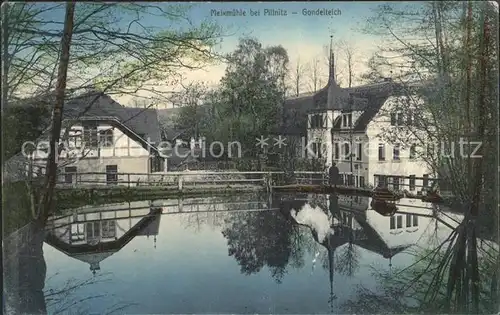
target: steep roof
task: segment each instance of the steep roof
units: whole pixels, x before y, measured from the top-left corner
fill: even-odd
[[[384,82],[346,89],[350,94],[360,99],[366,100],[364,103],[364,107],[360,107],[361,101],[357,106],[353,106],[352,110],[357,111],[362,111],[362,113],[354,124],[353,131],[356,132],[361,132],[365,131],[368,125],[377,114],[390,96],[398,92],[398,85],[390,81]],[[341,120],[337,119],[334,123],[334,126],[331,133],[341,131]]]
[[[278,129],[283,134],[305,135],[307,132],[307,114],[312,112],[328,110],[339,110],[343,111],[347,110],[364,111],[356,123],[355,128],[356,131],[364,131],[369,123],[377,113],[381,107],[394,90],[395,85],[392,81],[388,81],[349,88],[340,88],[333,80],[329,84],[317,92],[289,98],[284,102],[283,121]],[[334,127],[335,131],[340,129],[340,119]],[[327,100],[330,96],[330,101]]]
[[[88,92],[74,96],[67,96],[64,106],[63,119],[73,119],[79,116],[84,117],[109,116],[114,116],[126,126],[139,135],[144,136],[144,139],[150,139],[150,141],[157,142],[161,141],[159,122],[157,113],[155,109],[132,108],[123,106],[114,100],[108,95],[102,92],[93,90]],[[21,99],[6,105],[8,109],[17,107],[26,108],[42,106],[52,107],[55,100],[53,93],[36,97]],[[50,117],[46,117],[43,128],[41,129],[46,129],[50,124]]]
[[[96,91],[92,91],[72,98],[65,103],[64,114],[64,119],[71,119],[83,115],[87,117],[108,116],[112,116],[116,117],[126,126],[145,139],[157,143],[161,141],[160,129],[157,111],[155,109],[133,108],[123,106],[112,99],[109,95]]]
[[[145,234],[139,234],[153,225],[150,230],[158,235],[159,216],[161,216],[162,208],[151,208],[150,213],[142,218],[129,230],[124,233],[119,239],[94,245],[88,244],[69,244],[60,239],[53,233],[49,231],[46,235],[45,239],[46,243],[71,257],[91,264],[91,269],[99,269],[99,262],[105,259],[121,249],[131,241],[134,237]]]

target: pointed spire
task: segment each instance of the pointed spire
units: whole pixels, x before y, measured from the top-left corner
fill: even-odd
[[[335,62],[333,50],[333,35],[331,35],[330,38],[330,48],[329,55],[330,53],[329,60],[329,84],[335,82]]]

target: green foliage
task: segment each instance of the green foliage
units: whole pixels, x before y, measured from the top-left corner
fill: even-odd
[[[281,213],[275,211],[267,212],[239,213],[228,218],[225,223],[226,227],[222,232],[228,243],[228,254],[236,259],[241,268],[241,273],[248,275],[256,273],[260,271],[265,265],[269,268],[272,276],[276,282],[281,283],[283,277],[286,273],[286,268],[293,255],[292,236],[294,233],[294,228],[285,218]]]
[[[416,124],[402,128],[385,128],[380,136],[388,142],[405,144],[414,141],[422,149],[432,141],[438,149],[428,155],[423,149],[419,154],[439,177],[450,182],[453,193],[463,201],[469,200],[476,183],[472,178],[476,176],[483,176],[486,182],[493,183],[496,179],[486,165],[497,164],[498,132],[498,83],[498,31],[498,19],[492,4],[478,2],[464,3],[447,1],[405,4],[395,3],[380,5],[366,23],[365,32],[374,35],[381,35],[387,42],[369,61],[370,70],[364,77],[369,81],[379,81],[381,76],[389,76],[389,70],[396,70],[391,75],[395,81],[403,86],[410,97],[410,101],[401,99],[396,105],[397,109],[406,113],[413,113]],[[459,142],[461,138],[482,142],[483,165],[475,167],[480,175],[474,175],[471,165],[478,163],[467,156],[461,156]],[[443,158],[442,143],[448,144],[455,143],[454,158]],[[486,191],[488,186],[483,184],[483,196],[484,200],[496,200],[496,193]],[[471,24],[468,23],[468,4],[472,8]],[[481,60],[486,62],[486,72],[482,73]],[[420,86],[410,88],[408,81]],[[445,155],[452,150],[448,146]],[[422,100],[422,104],[417,102],[418,97]],[[470,39],[466,36],[470,31]],[[489,32],[485,33],[485,27]]]
[[[263,48],[257,40],[243,37],[235,51],[228,56],[228,64],[225,75],[221,80],[220,88],[214,94],[211,101],[211,105],[214,109],[214,129],[211,137],[221,141],[239,141],[247,154],[256,154],[255,145],[255,138],[270,134],[276,125],[284,98],[285,87],[284,80],[288,65],[288,57],[286,51],[280,46],[276,46]]]
[[[14,106],[4,110],[2,117],[2,134],[3,148],[2,157],[5,161],[20,151],[24,142],[31,141],[35,141],[42,133],[50,117],[50,113],[47,106],[39,105],[41,106],[18,107]]]

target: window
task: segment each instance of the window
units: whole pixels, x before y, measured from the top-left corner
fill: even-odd
[[[390,116],[390,120],[391,126],[395,126],[396,124],[396,113],[391,113]]]
[[[406,214],[406,228],[414,227],[418,227],[418,215]]]
[[[404,117],[402,113],[397,113],[397,125],[399,126],[403,126],[404,124],[404,120],[403,122]]]
[[[353,174],[349,174],[348,177],[348,185],[350,186],[354,186],[354,183],[355,179]]]
[[[393,215],[391,218],[390,216],[390,229],[392,230],[396,229],[396,219]]]
[[[403,114],[399,112],[394,112],[390,114],[390,120],[391,126],[403,126],[404,122],[403,120],[404,118]]]
[[[111,129],[107,129],[105,130],[101,130],[99,133],[99,140],[100,146],[105,147],[111,147],[114,145],[113,130]]]
[[[400,160],[400,144],[395,144],[393,150],[393,159],[396,160]]]
[[[112,238],[116,237],[116,225],[114,220],[110,220],[106,221],[102,221],[101,223],[102,233],[102,237],[105,238]]]
[[[98,137],[97,122],[93,121],[86,121],[82,123],[83,127],[83,140],[86,146],[90,147],[91,148],[96,148],[98,145]]]
[[[359,178],[359,186],[361,187],[365,187],[365,183],[364,178],[365,177],[361,176]]]
[[[429,176],[428,174],[424,174],[423,177],[423,187],[427,187],[428,185],[429,180]]]
[[[311,123],[310,121],[311,128],[323,128],[324,126],[324,122],[323,115],[321,114],[313,114],[315,115],[311,115]]]
[[[99,238],[101,233],[100,232],[100,222],[88,222],[85,224],[86,236],[87,241],[88,241]]]
[[[75,148],[80,148],[81,146],[82,139],[81,130],[72,128],[70,131],[70,135],[68,137],[68,142],[71,148],[72,145]]]
[[[412,144],[410,148],[410,152],[409,157],[411,159],[415,159],[416,155],[416,145],[414,144]]]
[[[399,177],[393,177],[393,189],[396,191],[400,190],[399,189]]]
[[[340,148],[338,143],[335,143],[334,146],[334,156],[336,160],[338,160],[340,156]]]
[[[414,113],[410,112],[408,113],[407,114],[407,118],[406,116],[407,120],[406,123],[408,126],[412,126],[413,124],[413,114]]]
[[[163,172],[164,170],[164,162],[161,157],[155,156],[150,158],[150,171],[151,173],[156,172]]]
[[[362,143],[358,143],[358,149],[357,160],[359,161],[363,160],[362,159],[363,144]]]
[[[77,176],[76,175],[77,169],[76,167],[65,167],[65,172],[64,170],[65,176],[65,183],[68,184],[72,184],[73,182],[73,175]]]
[[[409,189],[410,191],[414,191],[415,190],[416,182],[415,175],[410,175],[409,182]]]
[[[386,176],[382,175],[377,175],[376,178],[376,186],[381,187],[385,187],[387,183],[386,180]]]
[[[352,113],[347,113],[349,114],[344,114],[342,118],[343,123],[343,127],[352,127]]]
[[[349,158],[350,152],[350,147],[349,143],[345,143],[344,146],[344,158]]]
[[[384,161],[385,159],[385,145],[381,143],[380,145],[379,143],[378,157],[379,161]]]
[[[397,226],[398,230],[400,227],[401,229],[403,225],[402,221],[403,217],[404,216],[401,215],[397,216]]]
[[[117,165],[107,165],[106,168],[106,181],[108,185],[118,184],[117,183],[118,179],[117,170]]]

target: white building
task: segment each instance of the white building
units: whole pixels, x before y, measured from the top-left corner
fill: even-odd
[[[59,173],[58,183],[73,184],[77,183],[92,182],[103,184],[112,184],[142,181],[149,179],[149,174],[166,172],[166,160],[157,147],[162,142],[157,112],[152,109],[128,108],[117,103],[107,95],[90,92],[71,99],[65,105],[61,133],[61,141],[59,145],[60,153],[57,158]],[[26,169],[30,163],[34,164],[35,172],[37,168],[43,173],[49,150],[49,138],[50,130],[46,130],[41,137],[30,143],[23,144],[20,153],[7,161],[7,169],[14,174],[16,167]],[[117,173],[133,173],[145,175],[117,175]],[[85,173],[103,173],[101,174],[84,174]]]
[[[382,139],[382,131],[388,128],[403,128],[413,121],[412,116],[396,111],[396,106],[404,97],[403,88],[388,78],[379,83],[349,88],[342,88],[335,82],[335,73],[334,56],[331,52],[330,62],[329,81],[324,88],[313,94],[288,99],[285,103],[285,115],[290,116],[298,111],[307,116],[306,129],[307,142],[309,149],[309,158],[318,158],[323,160],[326,166],[331,166],[334,161],[338,166],[344,182],[348,182],[348,175],[353,174],[352,183],[357,186],[371,185],[377,186],[379,179],[376,175],[383,175],[385,182],[397,189],[404,184],[404,188],[410,190],[418,190],[414,187],[424,186],[424,179],[399,178],[412,176],[422,178],[431,174],[430,168],[420,159],[415,158],[417,148],[408,146],[412,139],[408,138],[408,143],[396,144],[391,144]],[[287,124],[294,124],[292,120]]]
[[[371,198],[358,196],[332,195],[323,195],[320,201],[317,195],[304,195],[301,202],[295,200],[281,202],[280,208],[286,213],[298,213],[319,207],[323,212],[328,214],[328,223],[335,231],[330,237],[329,244],[339,247],[349,242],[357,246],[378,254],[387,259],[389,264],[392,257],[410,247],[442,241],[463,219],[463,215],[440,211],[435,211],[432,204],[415,199],[402,199],[396,203],[397,211],[394,215],[390,216],[381,215],[371,207]],[[315,225],[310,225],[314,236],[316,226],[323,226],[325,222],[321,222]],[[318,219],[318,215],[310,219]]]
[[[127,208],[122,205],[116,205],[116,209],[111,209],[92,211],[84,211],[76,212],[72,215],[61,216],[48,221],[46,243],[69,256],[90,265],[90,269],[94,274],[100,269],[100,263],[124,247],[134,238],[140,236],[152,237],[152,246],[156,247],[156,240],[159,230],[162,208],[141,204],[141,207]]]

